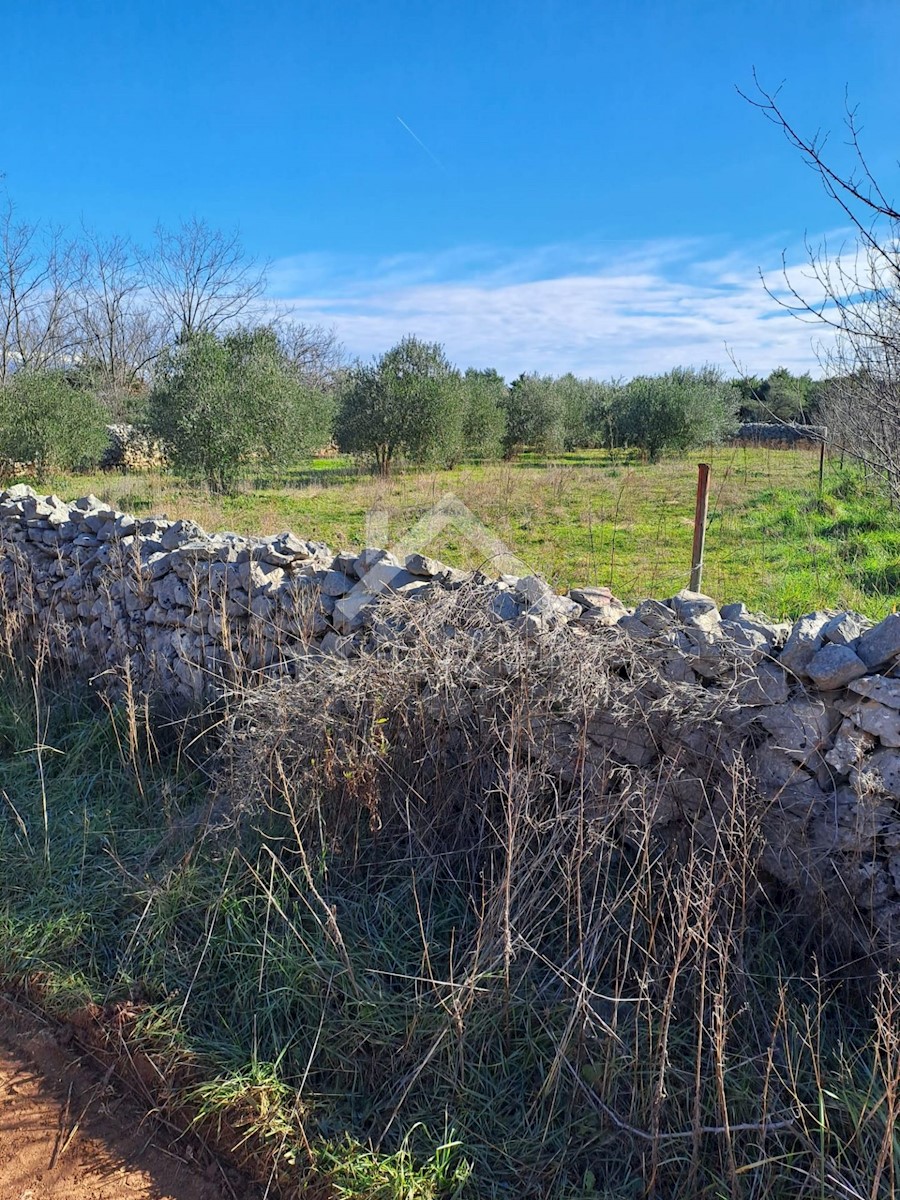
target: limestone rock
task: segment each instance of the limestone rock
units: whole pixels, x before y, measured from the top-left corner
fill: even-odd
[[[847,775],[862,762],[866,755],[876,745],[874,736],[858,728],[850,721],[845,719],[837,731],[832,749],[824,755],[826,763],[841,775]]]
[[[849,645],[832,642],[827,642],[811,658],[806,667],[806,673],[821,690],[832,690],[840,688],[867,674],[867,667]]]
[[[553,590],[547,582],[538,576],[529,576],[518,579],[515,585],[515,592],[531,606],[555,595]]]
[[[789,690],[784,669],[777,664],[767,661],[762,661],[751,671],[739,674],[735,689],[735,701],[739,704],[753,707],[785,704],[789,696]]]
[[[779,657],[779,661],[784,668],[801,678],[806,676],[808,666],[815,653],[821,648],[824,639],[822,631],[830,619],[831,614],[824,612],[813,612],[799,619],[793,626]]]
[[[862,699],[851,699],[837,705],[837,709],[851,720],[856,727],[875,736],[885,747],[900,747],[900,712],[872,700]]]
[[[794,761],[803,764],[809,763],[815,754],[822,750],[830,738],[835,719],[822,701],[814,699],[802,699],[762,710],[757,718],[758,722],[772,737],[774,744]]]
[[[446,570],[445,565],[436,560],[419,553],[414,553],[406,556],[404,565],[409,573],[418,577],[429,578],[434,578]]]
[[[582,608],[581,618],[576,618],[583,626],[598,628],[610,628],[616,626],[627,612],[624,606],[618,600],[608,605],[604,604]]]
[[[495,594],[488,603],[488,612],[499,621],[514,621],[519,615],[520,609],[514,595],[509,591],[502,591]]]
[[[168,551],[174,550],[183,543],[206,538],[206,533],[198,523],[191,520],[178,520],[166,530],[161,539],[164,549]],[[91,519],[86,517],[86,521]]]
[[[652,599],[646,599],[637,605],[633,614],[634,618],[652,631],[659,632],[671,629],[674,623],[675,616],[673,610],[662,602]]]
[[[666,604],[673,609],[678,619],[687,624],[693,625],[708,631],[720,624],[721,618],[717,605],[711,597],[684,589],[668,600]]]
[[[874,700],[888,708],[900,710],[900,679],[891,679],[876,675],[868,675],[850,682],[848,690],[863,697]]]
[[[900,614],[893,613],[861,636],[857,653],[870,670],[875,670],[892,662],[900,653]]]
[[[624,606],[614,596],[610,589],[606,587],[585,587],[570,589],[569,597],[585,609],[594,608],[604,608],[610,606],[619,606],[624,612]]]
[[[399,568],[399,561],[391,552],[378,548],[368,547],[355,557],[352,566],[352,571],[361,581],[378,564]]]
[[[863,632],[871,627],[871,623],[861,614],[852,611],[848,611],[839,614],[831,619],[822,630],[823,639],[827,642],[842,645],[855,645]]]
[[[323,595],[336,598],[344,596],[352,590],[354,585],[352,580],[342,572],[331,569],[317,574],[316,578],[319,590]]]

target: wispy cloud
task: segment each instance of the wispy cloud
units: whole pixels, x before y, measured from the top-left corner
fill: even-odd
[[[782,287],[780,250],[773,244],[747,252],[693,239],[579,247],[561,244],[516,253],[484,247],[465,247],[433,256],[407,255],[371,261],[329,256],[300,256],[275,262],[271,277],[272,294],[299,319],[332,325],[352,354],[366,357],[381,352],[408,332],[443,343],[451,359],[460,365],[493,366],[509,377],[522,371],[563,372],[609,377],[712,362],[732,370],[732,359],[749,371],[767,372],[777,365],[815,372],[822,328],[797,321],[768,295],[759,278],[762,269],[770,286]],[[802,252],[790,274],[810,291],[813,282],[802,279]]]

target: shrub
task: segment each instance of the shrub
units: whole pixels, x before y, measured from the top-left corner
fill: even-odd
[[[105,409],[91,391],[71,386],[62,372],[21,371],[14,374],[9,382],[0,389],[0,459],[6,465],[25,464],[40,480],[53,470],[71,471],[86,470],[95,467],[107,444]]]
[[[215,491],[231,490],[244,467],[253,462],[283,463],[307,455],[329,441],[332,415],[330,400],[302,383],[280,349],[276,333],[267,327],[239,330],[222,338],[207,332],[196,333],[167,353],[161,364],[150,400],[150,422],[153,432],[164,441],[174,468],[184,475],[205,480]]]

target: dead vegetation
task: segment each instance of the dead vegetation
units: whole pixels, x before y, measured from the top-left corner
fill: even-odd
[[[164,724],[129,696],[105,717],[56,691],[49,673],[21,676],[39,702],[31,708],[9,677],[4,702],[0,852],[5,860],[0,965],[22,987],[39,976],[42,1003],[58,1012],[123,1012],[126,1023],[109,1034],[138,1060],[159,1108],[190,1117],[277,1195],[364,1198],[696,1196],[894,1198],[900,1162],[893,1129],[900,1099],[900,990],[895,973],[864,951],[860,928],[837,930],[834,898],[806,907],[765,869],[773,806],[755,790],[733,736],[723,732],[730,690],[667,683],[620,638],[566,629],[529,640],[494,625],[463,588],[422,607],[384,611],[394,642],[349,663],[311,655],[292,681],[234,691],[199,726]]]

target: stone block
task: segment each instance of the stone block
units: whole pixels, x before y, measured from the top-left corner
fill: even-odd
[[[837,705],[837,710],[849,718],[856,727],[875,736],[885,747],[900,747],[900,712],[875,701],[862,698],[858,699],[853,698]]]
[[[872,623],[860,614],[852,611],[837,614],[825,626],[822,631],[823,637],[826,642],[842,645],[855,645],[863,632],[870,628]]]
[[[832,642],[826,642],[811,658],[806,667],[806,674],[821,690],[833,690],[843,687],[868,673],[866,665],[849,645]]]
[[[807,668],[815,653],[822,647],[824,639],[822,631],[832,617],[830,613],[818,611],[805,615],[795,622],[779,656],[779,661],[785,669],[802,678],[807,677]]]
[[[889,708],[900,710],[900,679],[892,679],[877,675],[869,675],[852,681],[849,685],[849,691],[868,699],[872,699]]]
[[[862,635],[859,642],[857,653],[870,670],[876,670],[890,664],[900,653],[900,614],[893,613]]]
[[[667,601],[667,605],[672,608],[679,620],[685,623],[708,630],[720,623],[721,617],[715,601],[707,595],[684,589]]]
[[[661,601],[650,599],[645,599],[636,606],[633,616],[653,631],[664,631],[672,628],[675,620],[675,612]]]

